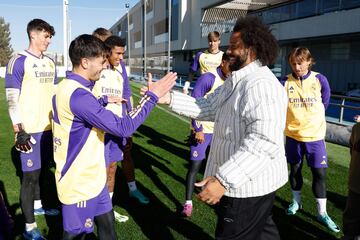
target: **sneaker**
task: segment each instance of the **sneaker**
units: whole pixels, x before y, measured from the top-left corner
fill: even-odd
[[[326,226],[327,226],[328,229],[332,231],[338,233],[336,232],[340,232],[340,229],[335,223],[327,214],[326,212],[325,214],[321,215],[318,216],[318,220]]]
[[[192,213],[193,206],[191,205],[193,204],[185,204],[181,213],[183,215],[181,216],[187,217],[191,217]]]
[[[43,214],[50,216],[55,216],[59,215],[60,211],[56,209],[46,209],[45,211],[45,209],[41,207],[42,208],[34,209],[34,215],[36,216],[41,215],[45,215]]]
[[[300,205],[297,201],[293,200],[293,201],[286,210],[286,214],[289,215],[295,215],[298,210],[302,208],[301,203]]]
[[[116,221],[121,222],[126,222],[129,218],[128,216],[122,215],[115,211],[114,212],[114,216]]]
[[[45,215],[52,216],[56,216],[60,214],[60,211],[56,209],[46,209],[45,211]]]
[[[35,228],[30,231],[24,231],[23,236],[25,240],[45,240],[47,239],[43,237],[38,229],[39,228]]]
[[[131,191],[129,192],[129,196],[138,200],[138,202],[140,202],[142,204],[147,204],[149,203],[149,199],[145,196],[137,189],[133,191]]]
[[[44,215],[45,214],[45,210],[41,207],[42,208],[34,209],[34,215],[36,216],[40,215]]]

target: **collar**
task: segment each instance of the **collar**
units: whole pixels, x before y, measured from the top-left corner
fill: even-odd
[[[95,81],[91,81],[86,79],[79,75],[74,73],[71,71],[66,71],[66,78],[72,80],[76,81],[85,87],[90,89],[91,91],[94,86],[95,84]]]
[[[311,70],[309,70],[308,73],[301,77],[297,77],[296,74],[292,73],[292,76],[296,79],[300,80],[304,80],[308,78],[310,76],[311,72]]]
[[[244,67],[236,71],[232,72],[232,73],[231,77],[233,82],[236,83],[243,79],[245,76],[253,72],[262,66],[261,62],[258,59],[250,63]]]
[[[34,54],[27,50],[24,50],[26,53],[38,59],[41,59],[45,56],[42,54],[39,56],[34,55]]]

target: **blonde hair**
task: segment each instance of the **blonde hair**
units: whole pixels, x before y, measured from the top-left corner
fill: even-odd
[[[100,28],[95,29],[93,33],[91,34],[94,36],[98,38],[104,42],[106,39],[112,35],[112,32],[104,28],[98,27]]]
[[[308,48],[304,47],[298,47],[296,48],[295,48],[289,53],[288,58],[289,64],[293,60],[301,62],[308,61],[306,62],[310,62],[309,66],[309,70],[315,64],[315,60],[312,56]]]

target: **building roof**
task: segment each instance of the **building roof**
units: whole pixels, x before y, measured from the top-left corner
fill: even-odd
[[[286,2],[289,0],[231,0],[229,1],[223,1],[206,9],[205,10],[202,20],[202,23],[214,23],[226,21],[231,22],[235,21],[239,16],[245,16],[250,11],[255,11],[257,10]]]

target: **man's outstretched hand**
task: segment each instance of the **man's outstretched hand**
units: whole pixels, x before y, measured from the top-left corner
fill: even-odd
[[[152,74],[148,72],[148,78],[147,87],[142,87],[140,91],[141,95],[144,95],[146,91],[150,91],[154,93],[159,99],[158,103],[169,103],[170,101],[170,94],[169,92],[175,84],[175,82],[177,78],[177,73],[169,72],[162,78],[159,81],[155,82],[152,81]]]

